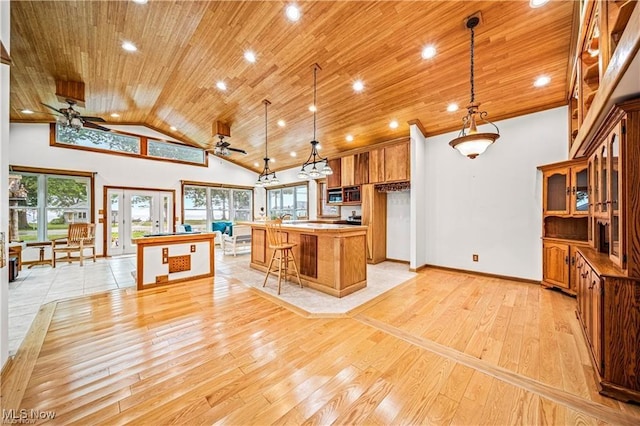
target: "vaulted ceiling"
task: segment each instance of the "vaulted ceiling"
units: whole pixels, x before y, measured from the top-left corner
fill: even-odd
[[[279,170],[300,164],[308,156],[313,132],[313,114],[307,109],[313,102],[313,63],[319,63],[317,94],[317,138],[322,144],[321,154],[327,156],[408,135],[408,121],[419,120],[429,136],[460,128],[469,95],[469,34],[463,19],[480,10],[483,22],[475,29],[475,96],[494,121],[565,104],[574,6],[573,1],[553,1],[541,8],[531,8],[528,1],[299,1],[302,17],[295,23],[285,18],[286,1],[153,1],[141,5],[131,1],[11,1],[11,120],[17,122],[54,121],[41,103],[64,107],[55,97],[55,80],[81,81],[85,83],[86,106],[80,112],[116,123],[144,124],[189,144],[210,148],[215,142],[211,127],[218,119],[231,127],[231,146],[247,150],[248,155],[232,154],[230,160],[257,171],[262,168],[265,142],[264,99],[270,99],[268,131],[269,155],[276,160],[272,168]],[[422,59],[421,52],[426,45],[434,45],[438,52],[433,59]],[[543,74],[552,78],[549,86],[533,88],[534,79]],[[121,49],[123,41],[132,41],[139,49],[134,53]],[[256,53],[257,61],[251,64],[242,57],[247,49]],[[351,86],[360,78],[365,89],[357,94]],[[448,103],[459,103],[460,111],[446,112]],[[215,85],[223,80],[228,88],[222,92]],[[390,129],[389,121],[398,120],[399,128]],[[26,108],[37,112],[29,115],[20,112]],[[276,120],[285,120],[286,126],[279,127]]]

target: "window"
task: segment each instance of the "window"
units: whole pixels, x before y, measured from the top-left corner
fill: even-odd
[[[55,125],[57,143],[96,149],[124,153],[140,154],[141,150],[140,145],[140,138],[138,137],[111,132],[83,128],[76,130],[67,126]]]
[[[290,186],[286,186],[275,189],[267,189],[267,209],[269,217],[280,217],[287,216],[292,219],[308,219],[308,184],[295,184]]]
[[[247,221],[252,219],[252,211],[253,189],[229,187],[188,184],[183,184],[183,223],[191,225],[193,230],[204,231],[211,231],[210,223],[214,221]]]
[[[154,157],[177,160],[199,164],[204,164],[204,157],[205,153],[203,149],[181,145],[175,143],[171,143],[148,139],[148,155]]]
[[[207,166],[207,156],[205,150],[175,142],[170,142],[152,139],[145,136],[122,133],[115,130],[111,131],[104,131],[96,129],[82,128],[77,130],[64,125],[51,124],[52,145],[61,147],[97,151],[108,153],[133,156],[156,160],[177,162],[203,166]]]
[[[55,238],[66,237],[69,224],[91,222],[93,177],[90,173],[83,173],[66,175],[62,172],[42,172],[13,169],[11,175],[12,189],[9,194],[10,216],[10,240],[29,241],[48,241]]]

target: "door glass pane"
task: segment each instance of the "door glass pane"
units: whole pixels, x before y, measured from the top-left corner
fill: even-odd
[[[146,234],[151,234],[157,232],[153,222],[154,218],[153,211],[153,197],[145,195],[131,195],[131,239],[139,238]]]
[[[159,232],[172,232],[173,230],[170,223],[171,216],[170,211],[170,196],[166,195],[161,195],[162,199],[161,203],[162,209],[161,213],[160,222],[161,226]]]
[[[308,188],[306,185],[295,187],[295,197],[296,207],[294,219],[308,219]]]
[[[279,216],[281,208],[281,190],[280,189],[276,190],[267,190],[268,196],[268,214],[269,218],[274,218]]]
[[[575,191],[576,189],[575,204],[576,202],[575,211],[588,211],[588,173],[586,168],[577,173],[576,176]]]
[[[286,219],[294,219],[294,207],[295,203],[294,196],[294,188],[292,187],[282,188],[282,207],[280,215],[282,216],[287,215]]]
[[[110,221],[110,248],[115,249],[120,248],[120,238],[121,240],[120,231],[120,203],[119,203],[121,196],[120,194],[110,194],[110,210],[111,214]]]
[[[601,205],[601,211],[605,213],[608,209],[608,189],[607,150],[606,146],[602,148],[601,155],[601,181],[600,185]]]
[[[600,174],[599,167],[599,158],[597,154],[594,158],[594,165],[593,169],[594,173],[593,180],[594,178],[594,193],[593,202],[595,207],[594,208],[595,211],[600,211],[600,192],[599,185],[600,187],[599,178]]]
[[[558,173],[550,176],[547,181],[547,210],[552,211],[563,211],[567,210],[567,197],[566,192],[567,184],[567,175]]]

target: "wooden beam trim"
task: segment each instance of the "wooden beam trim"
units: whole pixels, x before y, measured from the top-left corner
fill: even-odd
[[[410,126],[412,125],[416,125],[424,137],[427,137],[427,132],[420,119],[416,118],[417,119],[410,120],[407,122]]]

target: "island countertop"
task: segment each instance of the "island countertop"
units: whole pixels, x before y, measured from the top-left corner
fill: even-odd
[[[296,222],[290,223],[284,222],[281,229],[286,235],[286,241],[295,244],[293,251],[298,267],[303,285],[313,288],[336,297],[342,297],[358,290],[366,286],[366,239],[368,227],[360,225],[334,224],[306,222]],[[270,264],[273,252],[269,245],[264,221],[244,222],[252,228],[251,251],[251,267],[259,270],[266,271]]]

